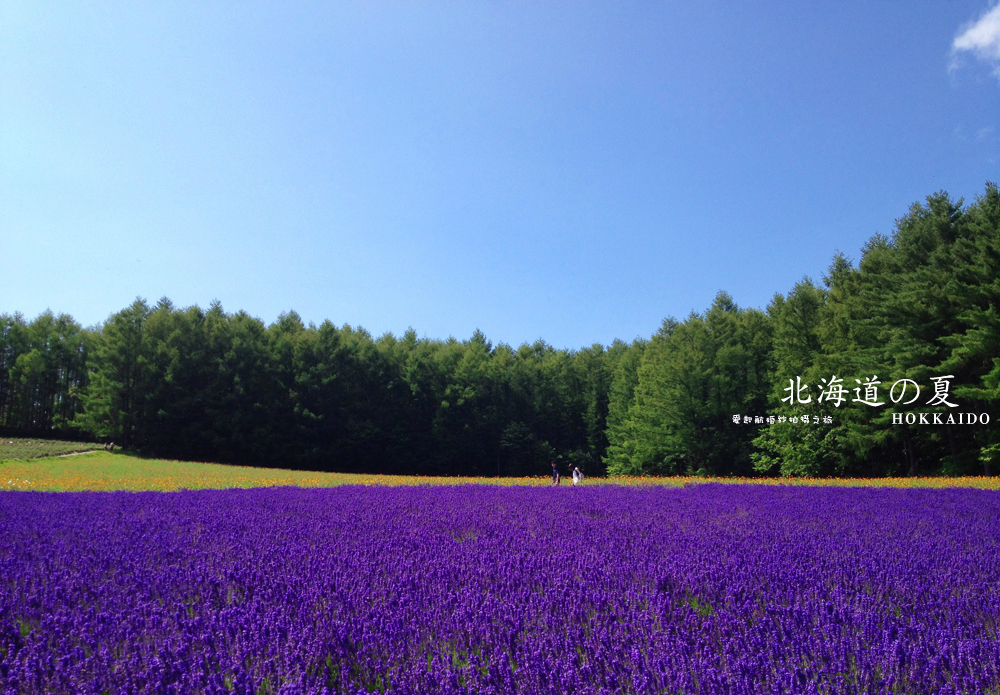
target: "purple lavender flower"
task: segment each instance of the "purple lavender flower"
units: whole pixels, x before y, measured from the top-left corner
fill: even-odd
[[[330,489],[271,489],[154,493],[0,493],[0,693],[393,693],[983,693],[1000,688],[1000,495],[976,490],[856,489],[701,485],[682,489],[657,488],[349,487]]]

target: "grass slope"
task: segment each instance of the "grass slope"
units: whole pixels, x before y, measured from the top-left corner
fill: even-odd
[[[139,458],[125,454],[99,451],[76,456],[40,458],[28,460],[0,460],[0,490],[73,491],[151,490],[158,491],[174,491],[182,489],[215,489],[283,486],[326,487],[345,485],[433,485],[478,483],[508,485],[550,485],[550,477],[514,478],[431,477],[324,473]],[[612,479],[587,479],[584,485],[659,485],[680,486],[685,484],[711,482],[780,485],[802,485],[892,487],[969,487],[1000,490],[1000,478],[969,477],[957,478],[817,479],[723,479],[676,477],[666,478],[624,477]],[[571,482],[563,480],[562,487],[572,487]]]
[[[0,490],[77,491],[145,490],[172,491],[183,489],[215,489],[287,486],[310,487],[330,487],[342,485],[394,485],[496,483],[496,479],[464,477],[430,477],[329,473],[248,467],[218,464],[140,458],[124,454],[99,451],[76,456],[0,461]],[[538,485],[547,483],[549,478],[505,478],[502,485]]]
[[[63,455],[73,453],[102,449],[102,445],[86,442],[32,439],[6,437],[0,439],[0,460],[9,459],[30,459]]]

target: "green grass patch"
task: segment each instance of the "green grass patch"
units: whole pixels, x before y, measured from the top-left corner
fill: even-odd
[[[32,439],[6,437],[0,439],[0,461],[9,459],[18,460],[57,456],[87,451],[104,449],[102,445],[93,443],[54,440]]]

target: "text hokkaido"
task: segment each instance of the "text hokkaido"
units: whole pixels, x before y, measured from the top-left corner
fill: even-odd
[[[946,418],[944,413],[928,413],[919,412],[915,413],[893,413],[892,424],[951,425],[956,424],[960,425],[987,424],[991,421],[988,413],[948,413]]]

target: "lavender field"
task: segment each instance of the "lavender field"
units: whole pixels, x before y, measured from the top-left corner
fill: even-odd
[[[462,487],[301,489],[285,488],[167,493],[0,493],[0,693],[41,693],[1000,693],[1000,493],[977,490],[790,488],[708,485],[683,488],[509,488],[471,485]]]

